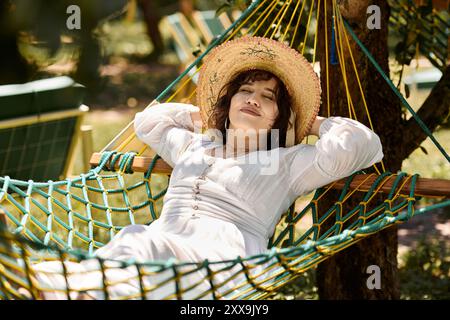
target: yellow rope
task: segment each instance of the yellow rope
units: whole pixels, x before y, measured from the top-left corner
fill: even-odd
[[[291,26],[293,20],[295,16],[298,9],[299,5],[301,1],[297,1],[297,3],[294,9],[294,11],[287,26],[286,27],[285,31],[281,39],[282,43],[283,42],[287,34],[287,33]],[[295,38],[295,33],[294,36]]]
[[[348,84],[346,75],[345,62],[343,55],[343,52],[341,52],[342,47],[341,44],[341,39],[339,35],[339,29],[335,17],[336,1],[332,0],[333,8],[333,20],[332,22],[334,26],[335,32],[334,31],[335,37],[335,43],[337,55],[339,60],[339,64],[341,68],[341,73],[343,78],[345,90],[346,92],[347,102],[348,108],[349,118],[356,119],[357,121],[357,119],[356,115],[352,112],[352,105],[350,91]]]
[[[177,89],[169,98],[165,101],[166,103],[172,101],[175,96],[191,81],[192,81],[192,78],[196,75],[200,68],[196,68],[198,69],[194,72],[194,74],[188,76],[188,77]]]
[[[352,195],[357,191],[359,191],[359,188],[369,179],[375,175],[375,174],[371,173],[373,174],[369,174],[359,185],[348,194],[346,195],[342,201],[343,202],[344,202]]]
[[[358,69],[357,69],[355,61],[350,44],[348,38],[347,32],[345,28],[343,28],[343,32],[344,36],[348,49],[352,63],[353,68],[356,78],[361,95],[364,107],[368,118],[369,124],[371,129],[374,130],[370,114],[365,96],[359,76]],[[341,25],[343,25],[343,19],[338,7],[337,14],[337,15]],[[385,172],[384,160],[381,160],[381,164],[383,172]],[[377,167],[374,164],[374,167],[378,174],[380,174]]]
[[[345,28],[343,32],[345,38],[348,49],[351,59],[357,81],[365,109],[367,114],[370,127],[373,131],[373,127],[370,115],[368,109],[364,93],[362,87],[358,72],[357,71],[356,65],[351,48]],[[343,25],[342,17],[338,11],[338,17],[341,25]]]
[[[261,22],[257,28],[253,33],[253,35],[257,34],[258,31],[265,22],[275,8],[277,4],[277,0],[274,0],[270,6],[271,8],[265,17]]]
[[[278,12],[277,14],[270,24],[270,26],[274,25],[278,18],[282,13],[284,9],[288,3],[289,2],[285,2],[282,7]],[[270,31],[270,27],[269,27],[264,34],[263,38],[264,37],[267,37],[267,35]]]
[[[318,29],[320,18],[320,0],[318,0],[317,8],[316,23],[316,29],[314,42],[313,57],[313,59],[312,64],[314,68],[314,66],[316,58],[317,45],[318,35]]]
[[[308,36],[310,24],[311,19],[314,6],[314,0],[312,0],[311,3],[310,12],[309,12],[307,25],[303,42],[302,50],[301,52],[303,56],[304,52],[304,51],[306,47],[306,43]]]
[[[271,4],[266,7],[261,15],[247,28],[248,32],[243,35],[247,35],[252,28],[257,24],[262,17],[264,17],[269,9],[274,7],[276,5],[277,1],[275,0],[273,0]],[[267,0],[264,1],[264,2],[259,5],[255,11],[255,12],[259,10],[260,8]],[[245,24],[245,20],[242,24],[243,25]],[[257,30],[253,33],[254,34],[255,34]],[[247,18],[246,22],[248,20]]]
[[[233,37],[247,22],[251,17],[256,14],[256,12],[269,0],[264,0],[249,16],[245,19],[233,33],[231,33],[225,41],[227,41]],[[271,5],[276,5],[277,1],[275,0],[273,0]],[[259,18],[258,16],[258,18],[257,21]]]
[[[299,24],[300,23],[303,12],[306,2],[306,0],[303,0],[302,7],[297,21],[293,36],[291,40],[290,47],[293,47],[293,44],[298,30]]]
[[[289,0],[285,2],[285,8],[283,13],[281,17],[278,21],[278,23],[274,29],[274,30],[270,38],[271,39],[273,38],[276,33],[279,29],[282,21],[283,21],[284,17],[288,11],[289,7],[291,3],[291,0]],[[281,9],[280,12],[282,11]]]

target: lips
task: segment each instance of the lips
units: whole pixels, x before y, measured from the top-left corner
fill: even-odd
[[[240,111],[254,116],[260,116],[259,111],[258,113],[255,109],[247,107],[244,107],[240,109]]]

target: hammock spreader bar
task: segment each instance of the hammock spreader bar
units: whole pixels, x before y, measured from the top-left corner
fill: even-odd
[[[418,195],[432,197],[443,197],[450,198],[450,180],[442,179],[419,178],[416,189]],[[131,172],[147,172],[150,164],[154,162],[154,167],[152,171],[154,173],[170,175],[173,169],[161,158],[157,159],[150,157],[135,156],[133,163],[129,162]],[[374,182],[377,176],[370,177],[368,174],[358,174],[352,181],[350,187],[352,190],[357,188],[361,191],[367,191]],[[393,182],[393,175],[383,186],[378,192],[390,192]],[[91,159],[91,164],[97,164],[104,156],[105,152],[103,153],[94,153]],[[332,184],[332,189],[343,189],[347,179],[341,179]],[[408,193],[410,189],[410,183],[407,183],[402,189],[404,194]],[[110,163],[104,169],[108,168],[113,171],[120,168],[117,164],[113,167]],[[118,153],[119,156],[126,156],[126,154]]]

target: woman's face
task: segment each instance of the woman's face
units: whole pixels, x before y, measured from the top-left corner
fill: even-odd
[[[229,128],[246,130],[251,129],[256,130],[257,133],[261,129],[271,129],[274,122],[278,114],[278,109],[276,93],[277,87],[277,82],[274,77],[269,80],[259,80],[246,83],[241,86],[231,99],[229,114],[230,123]]]

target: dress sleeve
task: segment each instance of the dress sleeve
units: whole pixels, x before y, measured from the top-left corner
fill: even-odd
[[[371,130],[362,124],[354,120],[340,117],[329,117],[321,125],[319,131],[319,139],[315,145],[303,145],[295,151],[290,162],[291,190],[298,196],[309,192],[332,182],[348,176],[357,171],[371,166],[383,158],[382,146],[379,137]]]
[[[134,121],[134,129],[137,136],[140,140],[147,144],[170,165],[174,167],[177,163],[180,157],[192,141],[194,134],[194,127],[189,113],[196,111],[200,111],[198,107],[189,104],[175,103],[163,103],[148,108],[143,111],[136,114]]]

